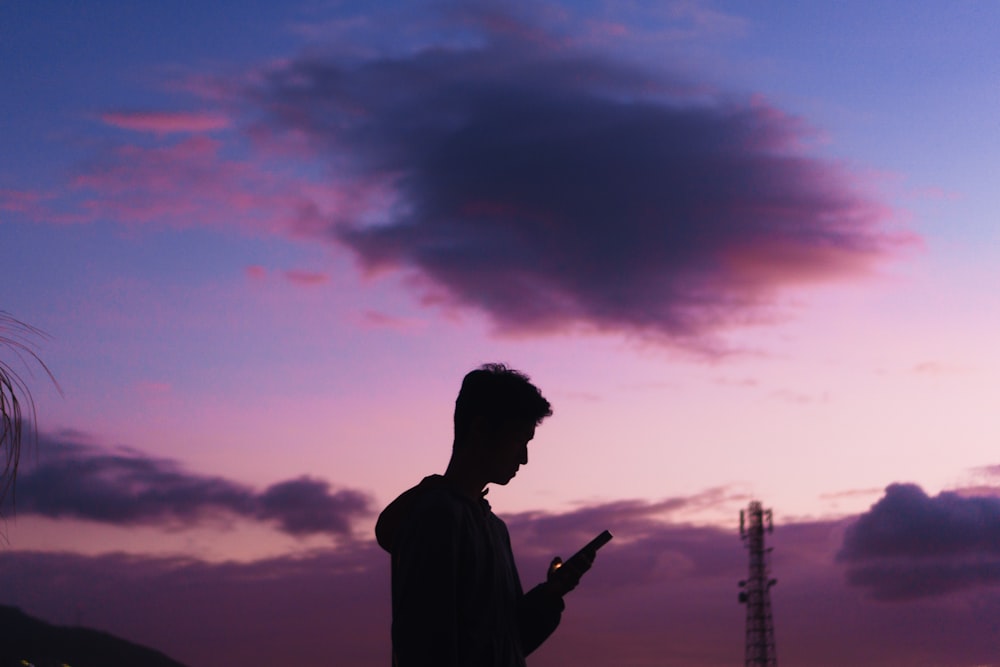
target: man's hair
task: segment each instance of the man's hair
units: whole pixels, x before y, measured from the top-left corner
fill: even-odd
[[[527,375],[500,363],[487,363],[470,372],[464,377],[460,391],[456,400],[454,416],[454,433],[456,445],[463,441],[474,418],[483,417],[489,426],[498,428],[508,421],[532,422],[536,426],[545,418],[552,415],[551,405],[542,395],[539,389],[531,383]]]

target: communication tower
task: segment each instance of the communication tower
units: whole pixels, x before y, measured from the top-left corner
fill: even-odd
[[[765,532],[773,532],[772,510],[763,510],[760,502],[752,500],[746,510],[740,510],[740,534],[749,552],[749,571],[748,578],[739,582],[741,589],[738,600],[747,606],[745,649],[745,667],[777,667],[773,621],[769,591],[778,581],[770,577],[768,561],[772,548],[765,548]]]

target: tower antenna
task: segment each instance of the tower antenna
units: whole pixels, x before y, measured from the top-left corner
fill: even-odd
[[[745,649],[745,667],[777,667],[773,622],[769,591],[778,581],[771,578],[768,564],[771,548],[765,548],[765,532],[773,532],[772,509],[764,510],[760,501],[751,501],[747,509],[740,511],[740,534],[749,552],[749,573],[747,579],[739,582],[741,589],[738,600],[747,606]]]

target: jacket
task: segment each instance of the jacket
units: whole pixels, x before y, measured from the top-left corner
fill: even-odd
[[[517,571],[505,523],[493,513],[485,498],[471,499],[454,490],[443,476],[431,475],[393,501],[380,515],[376,528],[377,543],[391,555],[393,663],[395,667],[525,667],[525,657],[539,646],[558,626],[564,606],[562,599],[541,585],[524,594]]]

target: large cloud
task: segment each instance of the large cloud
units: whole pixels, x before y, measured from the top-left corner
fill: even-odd
[[[877,599],[902,600],[940,595],[960,590],[1000,584],[1000,498],[993,496],[965,496],[955,492],[943,492],[931,498],[918,486],[910,484],[893,484],[886,488],[885,495],[854,523],[846,532],[838,559],[848,564],[848,582],[866,589]]]
[[[279,482],[259,492],[244,484],[222,478],[187,472],[175,462],[124,449],[112,450],[82,443],[79,437],[46,438],[39,448],[40,459],[37,465],[25,467],[17,482],[17,511],[56,518],[74,518],[121,525],[158,524],[191,524],[212,515],[226,514],[274,522],[285,532],[298,537],[313,534],[350,535],[353,520],[371,514],[370,496],[352,489],[332,490],[326,481],[305,477]]]
[[[779,288],[866,270],[893,245],[881,229],[887,210],[855,188],[844,168],[806,155],[801,147],[809,134],[800,121],[763,102],[705,93],[703,88],[599,54],[579,52],[547,41],[539,29],[498,31],[496,21],[481,23],[480,46],[465,48],[429,48],[406,55],[350,61],[332,56],[304,56],[271,70],[251,94],[266,110],[265,124],[311,144],[328,159],[340,188],[349,183],[367,195],[368,205],[337,217],[330,233],[356,251],[368,268],[397,267],[416,272],[430,296],[486,311],[501,329],[539,331],[578,326],[623,330],[695,344],[725,326],[754,318],[771,304]]]

